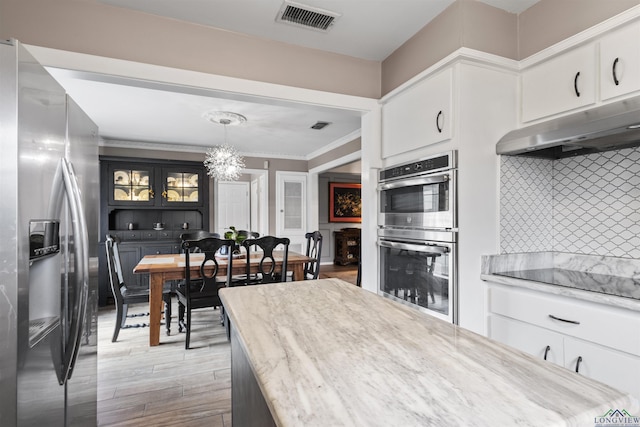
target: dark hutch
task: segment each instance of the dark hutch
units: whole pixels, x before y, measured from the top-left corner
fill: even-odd
[[[180,236],[184,231],[209,230],[209,178],[202,163],[171,160],[139,159],[100,156],[100,245],[99,274],[99,306],[105,306],[112,298],[109,286],[104,242],[107,234],[115,235],[121,240],[120,253],[125,281],[130,287],[148,287],[148,277],[131,273],[133,268],[143,256],[151,254],[180,253]]]

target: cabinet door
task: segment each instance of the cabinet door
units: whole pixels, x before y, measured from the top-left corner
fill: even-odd
[[[634,22],[603,37],[600,42],[600,84],[602,100],[607,100],[614,97],[640,90],[640,43],[640,22]]]
[[[382,108],[382,157],[385,158],[449,139],[452,137],[452,92],[453,72],[451,68],[420,82],[389,100]]]
[[[197,206],[201,206],[203,200],[202,183],[203,175],[202,171],[195,168],[182,167],[184,168],[163,168],[161,177],[162,193],[162,206],[178,206],[182,207]]]
[[[591,343],[571,338],[565,338],[565,368],[575,371],[580,357],[578,369],[580,374],[602,382],[620,390],[630,393],[640,399],[640,358]]]
[[[562,335],[530,324],[510,319],[495,315],[489,316],[489,337],[510,346],[541,359],[545,359],[551,362],[562,366],[564,361],[563,340]]]
[[[522,121],[525,122],[560,113],[595,103],[596,99],[596,49],[595,44],[589,44],[572,50],[548,61],[534,66],[523,72],[521,77],[522,91]]]
[[[109,205],[143,206],[153,206],[155,202],[154,198],[155,194],[153,189],[154,179],[154,168],[142,165],[128,164],[111,164],[108,168],[107,181],[108,179]]]

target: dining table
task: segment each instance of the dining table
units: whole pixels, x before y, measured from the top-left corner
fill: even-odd
[[[185,254],[158,254],[144,256],[133,269],[134,274],[149,274],[149,346],[157,346],[160,342],[160,329],[163,310],[162,304],[163,284],[168,281],[185,279]],[[304,279],[304,264],[315,261],[315,259],[299,253],[288,251],[287,270],[292,272],[292,279],[295,281]],[[195,278],[200,277],[200,268],[204,255],[195,253],[190,255],[190,277]],[[246,274],[247,263],[246,254],[232,260],[232,275],[242,275]],[[262,252],[251,252],[249,262],[252,273],[257,273],[262,254]],[[220,257],[216,256],[218,264],[218,276],[226,276],[228,264],[227,256]],[[277,269],[282,267],[283,251],[274,251],[273,254]],[[213,263],[208,263],[205,267],[205,273],[213,269]]]

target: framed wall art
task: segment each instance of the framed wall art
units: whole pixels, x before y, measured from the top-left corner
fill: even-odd
[[[339,183],[333,182],[329,184],[329,221],[334,222],[361,223],[361,210],[362,206],[361,199],[361,184],[351,183]]]

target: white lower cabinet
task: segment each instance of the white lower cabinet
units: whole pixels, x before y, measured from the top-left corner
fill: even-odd
[[[488,337],[527,353],[592,378],[640,398],[640,349],[635,345],[640,336],[640,312],[636,312],[551,294],[489,283],[488,292]]]

